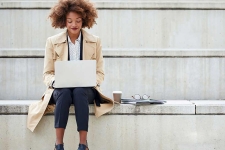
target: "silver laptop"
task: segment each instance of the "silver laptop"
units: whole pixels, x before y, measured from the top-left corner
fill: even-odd
[[[92,87],[96,86],[96,60],[81,60],[79,61],[56,61],[55,64],[55,88],[62,88],[81,87]]]

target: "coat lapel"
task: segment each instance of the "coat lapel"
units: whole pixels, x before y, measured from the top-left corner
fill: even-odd
[[[60,34],[53,42],[53,43],[55,46],[55,51],[57,56],[54,57],[58,57],[57,60],[65,61],[68,60],[68,49],[67,36],[67,32],[66,30]]]
[[[83,60],[91,60],[92,58],[96,58],[94,57],[96,52],[95,53],[96,45],[97,41],[96,38],[92,37],[94,36],[88,33],[83,29],[80,31],[82,31],[83,37]]]

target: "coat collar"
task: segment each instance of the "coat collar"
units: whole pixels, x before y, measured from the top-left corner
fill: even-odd
[[[53,44],[57,44],[64,43],[67,41],[67,30],[64,31],[56,35],[55,34],[55,38],[53,38]],[[97,39],[92,35],[87,32],[83,29],[81,29],[82,34],[83,36],[83,40],[87,42],[97,42]]]
[[[74,40],[77,41],[80,43],[81,43],[81,33],[80,31],[78,38]],[[67,34],[68,40],[69,43],[73,43],[68,35]]]

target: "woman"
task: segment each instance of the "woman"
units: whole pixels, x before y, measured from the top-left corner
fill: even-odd
[[[89,109],[88,104],[95,104],[96,111],[95,114],[97,117],[109,111],[113,108],[113,101],[100,93],[99,88],[104,78],[103,63],[103,59],[100,40],[99,38],[86,32],[83,28],[91,28],[95,24],[95,20],[97,17],[97,12],[93,4],[86,0],[61,0],[52,8],[49,16],[54,28],[65,28],[67,29],[63,32],[48,38],[46,44],[44,63],[44,70],[43,72],[44,82],[48,88],[41,102],[33,104],[29,107],[28,124],[28,128],[33,131],[39,121],[37,118],[41,118],[43,116],[37,113],[37,107],[41,111],[41,107],[47,107],[47,108],[45,113],[51,111],[50,104],[48,108],[46,103],[51,103],[55,104],[55,109],[54,113],[55,119],[55,127],[56,135],[55,150],[64,150],[63,140],[64,134],[68,119],[69,111],[69,107],[73,104],[75,108],[75,113],[77,125],[77,131],[79,132],[80,142],[79,140],[78,150],[84,150],[88,149],[87,144],[87,138],[89,114]],[[88,87],[84,88],[80,87],[74,88],[54,88],[54,83],[58,81],[54,81],[54,65],[55,61],[64,61],[66,60],[70,61],[81,60],[96,60],[96,75],[97,79],[95,88]],[[31,111],[35,109],[35,113]]]

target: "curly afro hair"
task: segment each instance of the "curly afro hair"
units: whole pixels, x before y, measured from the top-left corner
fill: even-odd
[[[91,28],[95,23],[96,25],[96,18],[98,18],[98,16],[96,8],[95,8],[93,3],[92,3],[88,0],[59,0],[57,4],[51,8],[51,13],[50,11],[49,18],[51,19],[52,27],[57,28],[65,28],[66,26],[66,15],[70,12],[74,12],[80,14],[82,17],[82,28],[86,28],[84,27]]]

